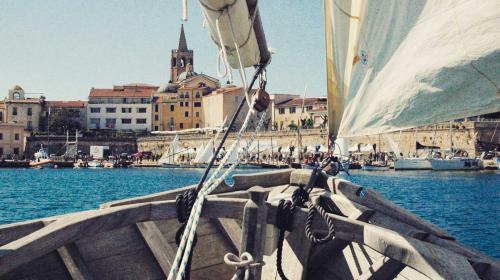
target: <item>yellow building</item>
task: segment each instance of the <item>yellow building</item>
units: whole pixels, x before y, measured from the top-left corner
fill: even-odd
[[[198,74],[191,71],[189,72],[183,72],[178,78],[179,82],[166,85],[153,94],[153,102],[152,131],[170,131],[204,127],[204,107],[202,101],[202,97],[220,86],[218,80],[203,74]]]
[[[245,98],[245,94],[242,87],[231,86],[227,86],[216,90],[209,94],[203,97],[205,127],[210,128],[221,126],[226,118],[230,119],[243,98]],[[233,128],[240,128],[248,111],[248,106],[244,106],[240,112]]]
[[[151,131],[170,131],[204,127],[204,110],[202,101],[202,97],[207,94],[220,87],[219,81],[207,75],[195,73],[193,69],[193,51],[188,49],[184,31],[182,26],[181,30],[178,48],[172,51],[170,64],[171,68],[170,83],[160,87],[153,95],[152,125]]]
[[[25,128],[25,125],[20,123],[7,123],[3,122],[5,123],[0,123],[0,159],[20,159],[23,157],[25,148],[26,140],[28,133]]]
[[[5,104],[4,115],[3,113],[4,122],[25,124],[24,125],[26,129],[35,132],[39,130],[43,104],[44,104],[45,100],[43,97],[37,98],[30,98],[26,97],[26,92],[18,85],[14,85],[9,91],[8,97],[4,100]]]
[[[273,117],[274,115],[273,123],[277,130],[285,130],[294,129],[299,126],[303,126],[308,119],[312,119],[312,124],[308,127],[319,127],[321,124],[321,118],[326,111],[327,107],[327,98],[295,98],[274,105],[274,110]]]

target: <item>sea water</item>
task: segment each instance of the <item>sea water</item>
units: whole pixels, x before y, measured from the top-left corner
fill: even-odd
[[[462,242],[496,258],[500,258],[500,233],[499,229],[500,213],[500,175],[499,171],[467,172],[401,171],[370,172],[353,171],[350,177],[344,176],[355,183],[374,189],[393,202],[441,227]],[[0,224],[2,224],[96,208],[101,204],[110,201],[154,193],[197,183],[203,173],[202,169],[129,168],[129,169],[0,169]],[[262,172],[268,170],[237,170],[236,173]]]

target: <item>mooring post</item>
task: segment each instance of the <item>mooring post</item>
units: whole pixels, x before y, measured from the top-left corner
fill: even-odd
[[[255,262],[262,262],[264,250],[267,219],[267,207],[265,204],[266,193],[265,189],[259,186],[256,186],[249,189],[249,196],[250,198],[246,204],[244,209],[242,234],[240,250],[240,255],[246,252],[250,253],[252,255]],[[256,266],[251,268],[250,279],[261,280],[262,266]]]

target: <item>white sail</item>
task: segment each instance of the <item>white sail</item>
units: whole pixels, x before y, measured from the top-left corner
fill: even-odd
[[[211,159],[213,154],[214,146],[214,139],[211,139],[207,144],[204,149],[200,156],[195,162],[196,163],[206,163],[210,162]]]
[[[165,164],[163,163],[173,164],[176,160],[178,156],[177,154],[179,151],[179,137],[176,133],[176,135],[173,140],[168,151],[164,153],[160,159],[158,161],[159,164]]]
[[[329,98],[345,99],[345,107],[337,133],[343,137],[374,134],[420,126],[455,119],[500,111],[500,34],[500,2],[496,0],[477,1],[473,0],[410,1],[376,0],[369,1],[325,0],[329,94]]]
[[[196,155],[193,161],[195,162],[199,162],[198,161],[200,157],[204,151],[204,145],[203,142],[197,150]]]

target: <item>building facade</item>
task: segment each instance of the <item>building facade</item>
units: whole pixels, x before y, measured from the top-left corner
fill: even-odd
[[[316,127],[320,127],[323,117],[326,117],[327,107],[327,98],[294,98],[274,105],[274,110],[273,117],[274,115],[273,126],[278,130],[284,130],[295,129],[298,127],[306,127],[311,128]]]
[[[0,123],[0,159],[22,159],[23,157],[26,144],[26,138],[29,133],[26,129],[25,124],[21,123],[5,123]]]
[[[69,121],[75,125],[78,124],[81,130],[85,130],[87,127],[87,101],[83,101],[77,100],[79,101],[47,101],[46,103],[47,109],[50,114],[56,114],[60,113],[64,111],[63,116],[69,118],[67,121]]]
[[[171,59],[171,79],[169,83],[161,87],[153,94],[152,119],[152,131],[170,131],[205,127],[203,97],[220,87],[219,81],[212,77],[194,72],[193,55],[193,51],[188,49],[184,31],[182,25],[181,30],[178,49],[172,50]]]
[[[43,109],[45,105],[45,99],[42,95],[38,98],[30,98],[26,97],[27,93],[18,84],[9,89],[8,97],[4,101],[2,113],[2,118],[5,122],[23,124],[26,130],[35,132],[39,131],[44,125],[43,121],[44,119],[44,113]]]
[[[151,131],[151,125],[152,108],[151,104],[153,93],[159,88],[155,86],[146,84],[133,84],[119,86],[115,86],[111,89],[98,89],[92,88],[90,92],[87,108],[87,129],[117,130],[128,131]]]

